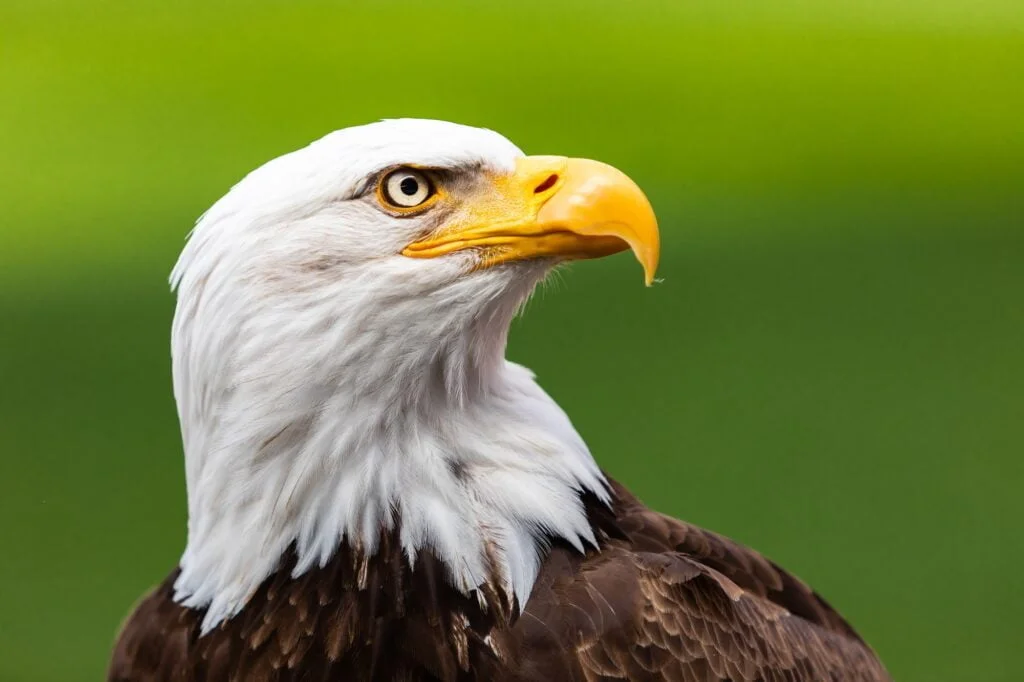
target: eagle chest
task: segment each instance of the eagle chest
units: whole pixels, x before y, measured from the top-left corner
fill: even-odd
[[[202,680],[206,682],[320,680],[435,680],[448,681],[508,678],[504,659],[511,645],[512,605],[497,592],[484,588],[465,596],[449,585],[444,568],[430,553],[421,553],[414,566],[386,545],[371,558],[362,558],[346,547],[326,565],[292,579],[294,555],[260,587],[241,612],[204,635],[199,631],[203,613],[173,603],[174,573],[141,603],[124,627],[111,667],[111,680]]]

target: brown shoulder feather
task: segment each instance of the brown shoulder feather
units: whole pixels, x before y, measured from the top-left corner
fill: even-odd
[[[263,584],[241,613],[201,638],[198,632],[203,613],[173,603],[174,574],[139,604],[120,634],[107,678],[112,682],[311,680],[573,681],[685,682],[779,680],[883,681],[890,679],[874,654],[837,612],[798,579],[755,552],[728,539],[649,510],[616,483],[612,509],[588,497],[585,501],[601,547],[584,555],[554,540],[523,613],[491,588],[465,597],[448,586],[445,569],[426,551],[411,568],[393,538],[383,534],[380,549],[373,557],[361,557],[345,546],[327,565],[292,579],[293,555]]]

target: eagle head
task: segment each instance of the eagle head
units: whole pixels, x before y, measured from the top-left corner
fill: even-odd
[[[252,171],[200,218],[171,275],[178,298],[172,332],[173,378],[186,459],[190,532],[175,591],[180,602],[207,609],[205,629],[236,613],[290,547],[297,554],[296,574],[327,561],[346,542],[371,555],[382,532],[394,531],[409,559],[429,549],[448,567],[451,584],[467,592],[491,580],[525,601],[547,536],[563,538],[579,547],[594,540],[578,496],[587,491],[607,500],[605,479],[566,416],[524,369],[504,360],[509,323],[536,286],[557,263],[633,250],[650,285],[658,262],[659,242],[654,212],[641,190],[624,174],[600,162],[556,156],[527,156],[497,132],[437,121],[391,120],[340,130]]]

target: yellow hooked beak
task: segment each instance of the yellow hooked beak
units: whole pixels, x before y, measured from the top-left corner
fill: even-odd
[[[481,251],[481,268],[506,262],[537,258],[583,259],[603,257],[630,248],[643,267],[647,286],[652,284],[658,263],[660,248],[656,217],[646,196],[634,182],[619,170],[597,161],[548,156],[518,158],[514,174],[493,177],[485,190],[464,203],[444,226],[424,239],[408,245],[402,252],[406,257],[429,258],[467,249]]]

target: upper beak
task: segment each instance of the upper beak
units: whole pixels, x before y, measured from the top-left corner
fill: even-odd
[[[643,267],[647,286],[653,282],[659,259],[660,245],[656,218],[647,197],[628,176],[611,166],[592,160],[543,156],[519,158],[514,174],[494,178],[488,193],[467,204],[464,214],[431,235],[406,247],[402,254],[412,257],[432,257],[475,247],[482,251],[481,268],[515,260],[545,257],[568,259],[598,258],[630,248]]]

